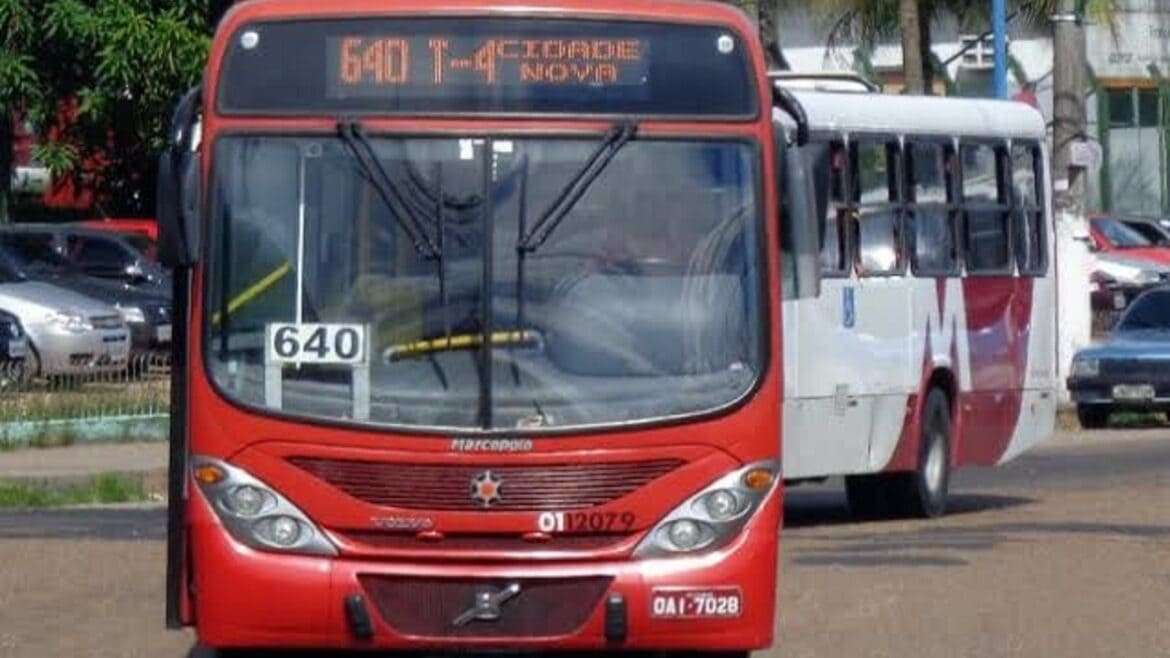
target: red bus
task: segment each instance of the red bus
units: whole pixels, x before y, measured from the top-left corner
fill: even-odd
[[[194,626],[201,643],[213,647],[753,650],[772,643],[781,505],[780,230],[773,99],[754,26],[738,11],[719,4],[686,1],[504,0],[258,0],[233,7],[217,30],[204,83],[181,102],[160,178],[161,253],[177,272],[168,570],[168,624]]]

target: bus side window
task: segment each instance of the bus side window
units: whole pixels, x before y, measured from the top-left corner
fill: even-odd
[[[955,196],[948,183],[948,163],[953,157],[952,149],[940,143],[912,142],[906,145],[908,220],[911,227],[911,262],[914,275],[925,277],[955,276],[958,272],[957,228],[959,216],[954,209]]]
[[[855,144],[852,155],[854,176],[853,201],[856,205],[857,266],[861,276],[886,276],[899,274],[904,270],[901,246],[901,217],[898,176],[898,144],[878,141],[863,141]]]
[[[967,272],[978,275],[1010,275],[1013,271],[1010,229],[1010,211],[1005,172],[1005,155],[1002,150],[988,144],[966,144],[961,147],[961,162]]]
[[[1035,144],[1020,143],[1012,145],[1013,208],[1017,265],[1021,274],[1029,276],[1043,276],[1047,270],[1047,245],[1044,209],[1045,205],[1041,182],[1043,180],[1039,147]]]
[[[850,270],[850,264],[847,226],[851,210],[849,201],[846,194],[848,173],[847,169],[848,160],[847,151],[842,143],[836,142],[831,145],[826,170],[822,175],[828,177],[828,203],[826,204],[825,225],[820,253],[820,258],[823,276],[836,277],[848,277]]]

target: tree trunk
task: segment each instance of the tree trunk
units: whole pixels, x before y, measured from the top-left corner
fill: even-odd
[[[903,93],[921,95],[926,91],[923,52],[923,26],[920,14],[920,0],[899,0],[899,19],[902,35],[903,72],[905,89]]]
[[[778,0],[758,0],[758,12],[759,32],[769,70],[786,70],[790,68],[784,58],[779,42],[777,28],[777,22]]]
[[[932,10],[928,0],[918,0],[919,44],[922,66],[923,94],[934,95],[934,68],[931,31]]]

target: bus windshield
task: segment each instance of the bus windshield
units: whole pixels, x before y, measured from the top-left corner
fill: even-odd
[[[761,223],[757,148],[738,140],[633,139],[614,151],[571,204],[563,199],[601,144],[601,138],[403,138],[372,135],[364,139],[372,164],[363,165],[354,144],[338,137],[231,136],[219,139],[215,149],[214,216],[207,283],[206,352],[210,374],[227,396],[264,408],[264,339],[266,328],[279,323],[341,323],[368,327],[370,424],[457,430],[544,430],[651,421],[719,410],[748,395],[762,370]],[[280,412],[324,419],[349,420],[355,393],[345,368],[306,364],[284,370]],[[544,215],[559,206],[558,220],[531,240]]]

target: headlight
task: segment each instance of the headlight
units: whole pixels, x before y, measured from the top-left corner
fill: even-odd
[[[228,531],[238,541],[255,549],[315,555],[336,556],[337,551],[321,530],[298,508],[278,493],[242,469],[209,457],[195,457],[192,462],[192,474],[220,520]]]
[[[118,309],[124,321],[128,323],[144,323],[146,320],[146,316],[142,308],[131,306],[127,306],[125,307],[119,306]]]
[[[46,317],[46,321],[58,329],[72,333],[78,334],[93,330],[93,326],[82,313],[75,311],[62,311],[51,313]]]
[[[1072,365],[1072,375],[1075,377],[1097,377],[1099,374],[1099,360],[1095,358],[1075,358]]]
[[[1135,283],[1142,285],[1146,285],[1159,283],[1161,280],[1161,273],[1155,270],[1141,269],[1136,272],[1134,276]]]
[[[779,466],[776,461],[756,463],[727,474],[677,507],[653,528],[635,551],[635,556],[641,558],[665,557],[716,549],[730,542],[774,491],[779,477]]]

